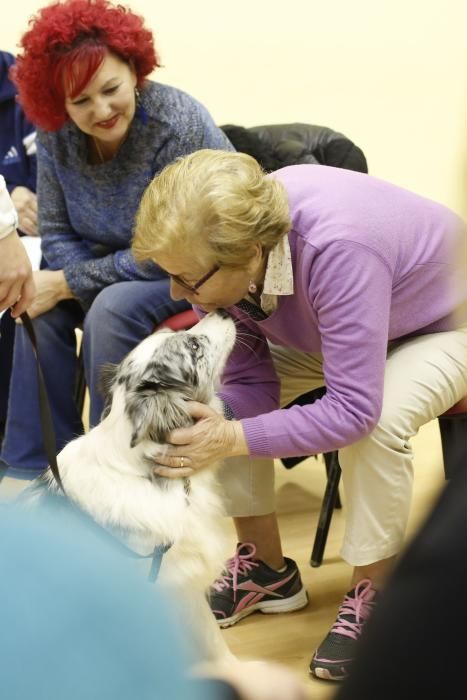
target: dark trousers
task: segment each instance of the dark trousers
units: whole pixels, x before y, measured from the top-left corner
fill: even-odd
[[[10,380],[12,365],[13,348],[15,329],[15,323],[7,310],[0,320],[0,445],[2,438],[6,420]]]

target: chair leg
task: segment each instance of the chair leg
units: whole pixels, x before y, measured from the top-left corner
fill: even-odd
[[[326,470],[327,478],[329,478],[329,474],[333,464],[336,459],[338,459],[338,453],[333,451],[334,452],[323,453],[323,456]],[[335,506],[333,506],[337,509],[342,509],[342,502],[341,502],[339,490],[337,492]]]
[[[439,416],[438,421],[439,425],[443,457],[445,476],[446,479],[450,479],[456,471],[467,465],[467,416],[463,415],[445,416]]]
[[[339,465],[337,452],[331,452],[329,459],[329,467],[326,462],[328,477],[325,491],[323,499],[312,551],[310,559],[310,563],[312,567],[318,567],[321,565],[330,525],[334,508],[335,508],[338,495],[338,490],[341,474],[341,470]]]
[[[76,406],[80,415],[83,413],[86,389],[86,384],[84,370],[83,354],[82,345],[78,355],[78,368],[76,377],[75,388],[75,393],[74,397]]]

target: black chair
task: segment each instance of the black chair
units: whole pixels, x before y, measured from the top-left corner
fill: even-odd
[[[255,158],[264,169],[269,172],[291,165],[304,164],[319,164],[352,170],[364,173],[368,172],[367,162],[363,151],[350,140],[347,136],[328,127],[302,123],[292,123],[288,124],[274,124],[250,127],[229,124],[220,126],[237,151],[246,153]]]
[[[85,378],[83,356],[82,342],[78,354],[78,367],[75,379],[74,400],[80,416],[83,414],[86,391],[87,387]]]
[[[450,479],[456,471],[467,466],[467,442],[465,438],[467,434],[467,396],[438,418],[444,466],[445,478]],[[334,509],[338,501],[338,490],[341,474],[337,451],[324,456],[326,461],[327,481],[325,492],[322,503],[310,561],[311,566],[316,567],[321,565]],[[302,400],[307,398],[301,396]]]
[[[332,514],[335,508],[340,509],[342,505],[339,493],[339,485],[341,473],[337,451],[333,451],[322,454],[325,465],[327,480],[322,502],[310,558],[310,565],[313,567],[319,567],[322,562],[326,543],[331,522]],[[320,387],[299,397],[284,408],[288,408],[294,405],[308,405],[319,399],[324,395],[326,391],[325,387]],[[282,458],[282,462],[285,467],[289,469],[308,458],[307,456]]]
[[[442,415],[438,417],[445,474],[447,480],[451,478],[456,471],[467,466],[467,396]]]

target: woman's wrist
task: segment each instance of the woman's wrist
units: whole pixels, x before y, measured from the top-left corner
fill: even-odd
[[[231,432],[230,440],[231,438],[231,449],[230,451],[232,456],[243,456],[249,454],[249,447],[244,434],[243,427],[241,421],[237,420],[227,422]]]
[[[56,271],[57,281],[57,285],[59,300],[63,300],[70,299],[74,298],[74,295],[71,290],[66,280],[65,275],[63,270]]]

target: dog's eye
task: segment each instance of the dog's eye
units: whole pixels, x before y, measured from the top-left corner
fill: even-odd
[[[190,341],[190,347],[193,352],[197,352],[199,350],[200,346],[199,342],[195,339],[194,339]]]

